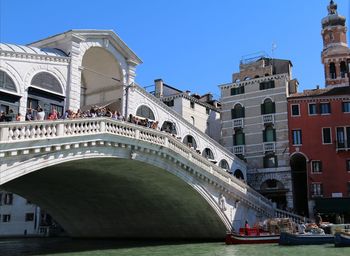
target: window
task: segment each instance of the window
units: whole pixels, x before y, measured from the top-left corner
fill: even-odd
[[[244,86],[240,86],[240,87],[231,88],[231,95],[233,95],[244,94],[245,92]]]
[[[350,148],[350,127],[337,127],[336,130],[337,145],[337,149],[345,149]]]
[[[234,142],[233,140],[235,146],[240,145],[245,145],[245,135],[241,129],[238,129],[233,136],[233,138]]]
[[[331,108],[330,103],[320,103],[320,113],[323,114],[330,114],[331,112]]]
[[[169,100],[171,101],[164,101],[164,105],[165,104],[170,107],[173,107],[174,105],[174,100]]]
[[[271,101],[273,100],[269,99],[265,99],[263,104],[261,104],[261,113],[262,115],[275,113],[275,103]]]
[[[62,94],[63,94],[63,92],[61,86],[59,82],[52,74],[45,72],[40,72],[33,77],[31,81],[31,85],[35,85],[36,86],[47,90],[56,92]]]
[[[331,62],[329,67],[330,77],[332,79],[336,79],[337,75],[336,74],[336,68],[334,63],[332,62]]]
[[[210,113],[210,108],[206,107],[206,114],[209,115]]]
[[[322,143],[325,144],[330,144],[332,143],[331,138],[331,128],[322,128]]]
[[[341,61],[340,66],[340,70],[341,78],[345,78],[347,71],[348,73],[347,69],[347,66],[345,62],[343,61]]]
[[[3,222],[10,222],[11,216],[10,214],[3,214],[2,219]]]
[[[263,132],[263,142],[271,142],[276,141],[276,133],[275,128],[274,130],[272,126],[267,126]]]
[[[191,117],[192,125],[195,126],[195,119],[192,115]]]
[[[13,201],[13,194],[11,193],[6,193],[4,199],[4,204],[7,205],[12,205]]]
[[[0,88],[11,91],[16,92],[16,87],[13,81],[9,75],[3,71],[0,70]]]
[[[35,220],[34,219],[34,213],[26,213],[25,217],[25,221],[27,222]]]
[[[316,115],[317,113],[317,105],[314,103],[310,103],[308,106],[309,115]]]
[[[345,113],[350,113],[350,102],[342,102],[342,111]]]
[[[315,160],[311,161],[311,169],[312,173],[321,173],[322,171],[322,162],[318,160]]]
[[[260,87],[259,85],[260,90],[264,90],[268,89],[275,88],[275,81],[273,80],[269,80],[271,81],[265,81],[260,83]]]
[[[263,166],[264,164],[264,168],[273,168],[278,167],[277,158],[277,156],[273,154],[267,154],[266,156],[265,154],[263,161],[264,161]]]
[[[293,104],[295,105],[291,105],[291,108],[292,116],[300,116],[299,104]]]
[[[190,103],[190,106],[193,110],[195,108],[195,104],[192,100]]]
[[[349,173],[350,171],[350,159],[346,160],[346,169]]]
[[[292,130],[292,135],[293,137],[292,142],[293,140],[293,145],[302,145],[302,131],[300,130]]]
[[[144,105],[141,106],[137,109],[136,114],[137,116],[146,118],[151,120],[155,120],[155,117],[151,109],[148,107]]]
[[[244,106],[243,108],[241,104],[236,104],[232,110],[231,111],[231,115],[232,119],[243,118],[244,118],[245,114],[245,111]]]
[[[312,196],[322,196],[323,194],[323,187],[322,183],[312,183],[311,186],[311,192]]]

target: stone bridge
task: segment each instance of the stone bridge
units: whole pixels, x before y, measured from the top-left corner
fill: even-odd
[[[94,118],[56,121],[16,122],[0,124],[0,188],[16,193],[39,205],[50,213],[72,237],[164,238],[222,238],[227,230],[240,228],[246,219],[251,222],[275,215],[275,210],[270,202],[243,182],[237,179],[167,133],[107,118]]]

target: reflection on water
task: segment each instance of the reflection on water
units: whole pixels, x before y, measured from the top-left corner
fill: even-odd
[[[223,243],[192,243],[166,242],[146,241],[148,242],[134,241],[106,240],[89,240],[62,238],[56,238],[36,239],[4,239],[0,240],[0,256],[18,256],[41,255],[70,256],[93,256],[137,256],[192,256],[196,255],[207,256],[299,256],[350,256],[350,248],[335,248],[332,244],[317,246],[278,246],[277,244],[255,245],[232,245],[228,246]]]

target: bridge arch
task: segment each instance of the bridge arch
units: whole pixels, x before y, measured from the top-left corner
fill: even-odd
[[[198,146],[197,143],[196,139],[191,135],[186,135],[183,139],[183,143],[188,146],[192,148],[197,149]]]
[[[202,152],[202,156],[203,156],[208,159],[210,160],[214,160],[215,158],[213,151],[208,147],[206,147]]]
[[[1,186],[7,190],[21,195],[46,209],[65,229],[71,236],[82,237],[138,237],[158,237],[181,238],[222,236],[228,227],[226,218],[217,204],[200,184],[194,183],[191,174],[194,170],[186,166],[174,156],[165,154],[158,150],[128,145],[114,145],[104,142],[96,145],[89,143],[84,147],[72,147],[67,150],[47,154],[44,159],[30,160],[25,161],[26,168],[22,168],[15,171],[15,165],[2,175],[9,178]],[[187,217],[193,224],[192,231],[185,226],[180,231],[177,221],[183,222]],[[108,202],[101,202],[103,193],[107,193]],[[135,183],[134,188],[127,188],[124,183]],[[163,223],[156,228],[156,220],[163,219]],[[136,210],[131,212],[127,211],[132,204]],[[145,221],[154,227],[140,224]],[[95,214],[96,223],[90,223]],[[103,221],[97,217],[104,213]],[[187,206],[192,204],[199,210]],[[93,201],[93,196],[101,205]],[[147,210],[148,205],[155,207]],[[124,207],[118,202],[125,202]],[[189,216],[197,216],[196,220]],[[106,213],[107,204],[110,208]],[[172,166],[167,161],[174,162]],[[120,221],[114,221],[117,216]],[[208,228],[212,234],[208,235]],[[180,214],[174,217],[173,213]],[[167,229],[161,228],[163,224]],[[120,198],[115,198],[116,193]]]

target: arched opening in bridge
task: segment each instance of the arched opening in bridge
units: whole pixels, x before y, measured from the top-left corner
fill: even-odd
[[[202,157],[203,156],[209,160],[213,161],[214,159],[214,155],[211,149],[209,148],[205,148],[202,153]]]
[[[231,174],[233,173],[231,172],[230,169],[228,162],[224,159],[223,159],[219,162],[219,166],[223,169],[230,173]]]
[[[197,149],[197,144],[193,136],[189,135],[186,135],[183,140],[183,143],[191,148],[196,149]]]
[[[298,214],[308,216],[309,214],[308,208],[307,175],[307,161],[304,155],[300,153],[296,153],[291,156],[290,160],[290,164],[292,172],[292,184],[293,188],[294,208]]]
[[[176,124],[173,122],[168,121],[164,121],[164,122],[161,127],[161,131],[164,131],[171,134],[176,135],[177,135]]]
[[[150,120],[155,120],[155,117],[153,112],[148,106],[142,105],[140,106],[139,106],[136,112],[136,116],[139,117],[144,118]]]
[[[234,176],[239,179],[244,180],[244,176],[242,171],[240,169],[236,169],[234,173]]]
[[[287,205],[286,194],[288,190],[286,189],[285,188],[282,182],[275,179],[269,179],[267,180],[261,184],[259,192],[263,195],[268,198],[277,205],[277,208],[282,209],[286,209]]]
[[[15,117],[19,110],[19,101],[21,97],[22,96],[19,96],[17,91],[16,86],[12,78],[4,71],[0,70],[0,111],[4,113],[5,113],[5,120],[9,121]]]
[[[55,76],[47,72],[40,72],[33,76],[31,81],[31,85],[28,89],[28,94],[27,105],[28,111],[31,111],[31,115],[33,119],[36,119],[36,115],[40,107],[45,113],[45,118],[48,118],[50,114],[55,110],[57,111],[58,117],[60,117],[63,115],[64,107],[64,102],[65,98],[62,86],[58,80]]]
[[[122,112],[123,86],[123,77],[120,64],[114,56],[107,50],[101,47],[90,47],[85,53],[82,60],[81,85],[81,96],[80,105],[83,111],[95,106],[108,108],[112,111],[118,111]]]
[[[106,238],[171,239],[206,239],[210,238],[222,239],[226,231],[226,227],[217,213],[203,196],[181,178],[157,166],[144,162],[128,159],[107,157],[109,158],[93,158],[69,161],[35,171],[3,184],[0,188],[20,195],[46,210],[64,229],[70,236],[77,237]],[[165,167],[172,163],[164,162]]]

